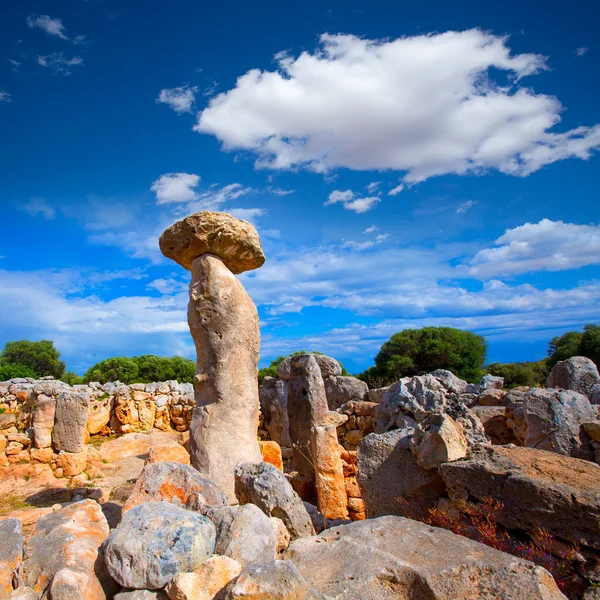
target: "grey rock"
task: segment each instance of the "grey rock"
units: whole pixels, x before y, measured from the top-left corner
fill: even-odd
[[[478,384],[468,384],[465,392],[479,394],[485,390],[492,389],[502,389],[504,382],[504,378],[496,376],[490,374],[486,374],[480,381]]]
[[[16,578],[15,576],[22,561],[23,553],[23,537],[21,521],[16,518],[10,518],[0,521],[0,599],[12,589]]]
[[[259,397],[261,408],[265,421],[265,426],[271,439],[276,442],[281,446],[288,447],[292,445],[289,432],[288,403],[288,385],[287,381],[270,377],[266,377],[259,389]]]
[[[253,504],[247,504],[240,506],[232,506],[208,509],[206,515],[213,523],[216,529],[216,535],[215,554],[229,557],[237,561],[244,566],[249,564],[269,561],[276,559],[277,536],[272,521],[263,511]]]
[[[530,562],[496,550],[445,530],[400,517],[389,516],[366,520],[327,530],[318,536],[293,542],[283,557],[292,561],[301,575],[311,582],[312,586],[329,597],[347,600],[389,600],[404,599],[443,600],[456,599],[489,600],[565,600],[549,573]]]
[[[271,464],[264,462],[260,463],[243,463],[237,466],[235,472],[235,485],[236,495],[240,504],[254,503],[269,517],[277,517],[283,521],[293,539],[313,535],[314,531],[311,520],[300,498],[282,473]]]
[[[414,430],[408,429],[390,431],[382,434],[370,434],[362,439],[358,447],[358,481],[368,517],[376,517],[384,515],[405,515],[407,507],[404,502],[418,502],[426,505],[437,501],[446,490],[443,481],[436,471],[429,471],[419,466],[416,457],[411,450],[411,441]]]
[[[56,402],[54,427],[52,433],[52,438],[53,444],[56,450],[74,453],[84,452],[85,446],[86,428],[90,399],[88,395],[82,393],[68,392],[62,392],[58,397]]]
[[[113,600],[169,600],[168,596],[164,591],[160,590],[155,591],[145,590],[124,590],[115,596]]]
[[[317,362],[319,366],[323,379],[329,377],[342,375],[342,368],[339,362],[335,359],[324,355],[316,354],[312,354]],[[281,362],[277,370],[278,378],[289,381],[291,377],[291,366],[292,360],[296,357],[289,357]]]
[[[390,386],[381,388],[373,389],[368,390],[366,400],[370,402],[376,403],[380,403],[384,395],[389,389]]]
[[[153,590],[163,588],[178,573],[193,571],[198,568],[213,554],[215,543],[215,528],[212,522],[203,516],[168,503],[153,502],[136,506],[125,513],[119,526],[113,530],[105,544],[105,559],[110,575],[122,586],[128,588]]]
[[[590,458],[589,439],[581,427],[584,422],[594,420],[596,414],[587,397],[574,391],[566,390],[532,388],[526,393],[523,408],[526,431],[524,439],[524,446],[555,452],[560,454],[582,458]]]
[[[350,401],[363,401],[368,391],[368,387],[366,383],[354,377],[344,376],[332,376],[324,378],[326,396],[329,409],[333,411]]]
[[[327,600],[326,596],[314,590],[309,583],[310,577],[306,578],[300,575],[292,562],[285,560],[278,560],[248,567],[226,586],[218,596],[219,600],[243,600],[249,598],[254,598],[264,600]]]
[[[575,356],[563,361],[558,362],[551,370],[547,379],[547,387],[571,390],[587,396],[592,397],[596,386],[600,385],[600,375],[597,367],[593,361],[588,358],[580,356]]]
[[[447,391],[459,394],[466,392],[467,382],[458,377],[450,371],[443,369],[437,369],[430,374],[438,380]]]

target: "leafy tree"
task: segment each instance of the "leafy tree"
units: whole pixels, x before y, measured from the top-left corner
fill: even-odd
[[[131,383],[135,382],[138,375],[138,366],[135,360],[127,357],[116,357],[103,360],[92,367],[85,373],[83,378],[86,383],[93,381],[104,383],[118,380],[124,383]]]
[[[54,346],[53,342],[49,340],[43,340],[38,342],[34,342],[26,340],[7,342],[2,353],[2,363],[8,365],[21,365],[30,369],[34,377],[52,376],[59,380],[65,372],[65,363],[60,360],[60,353]]]
[[[574,332],[567,332],[563,335],[552,338],[549,343],[547,365],[548,363],[549,368],[553,367],[557,362],[565,360],[573,356],[580,355],[581,351],[582,333],[573,331]]]
[[[196,367],[195,361],[178,356],[170,358],[171,363],[172,373],[171,379],[176,380],[181,383],[187,382],[188,383],[192,383],[195,375]]]
[[[192,383],[195,373],[195,362],[185,358],[177,356],[169,358],[152,355],[142,355],[131,358],[125,357],[117,357],[104,360],[90,368],[85,374],[83,379],[87,382],[92,381],[98,381],[102,383],[118,380],[126,384],[135,383],[146,383],[172,380],[176,380],[182,383]]]
[[[540,387],[545,385],[548,373],[548,368],[545,360],[534,362],[508,363],[492,363],[486,367],[487,372],[493,375],[503,377],[505,387],[510,388],[522,386],[535,387]]]
[[[361,378],[365,380],[377,380],[385,385],[389,384],[403,377],[428,373],[439,368],[450,370],[459,377],[474,382],[479,380],[483,373],[483,365],[485,361],[487,346],[485,339],[481,336],[471,332],[447,327],[427,327],[420,329],[406,329],[391,336],[390,340],[384,343],[375,359],[375,366],[362,374]]]
[[[290,357],[309,353],[312,354],[323,354],[322,352],[316,351],[307,352],[302,350],[293,352],[288,356],[280,356],[272,361],[268,367],[265,367],[259,370],[258,375],[258,379],[259,385],[261,385],[265,377],[272,377],[277,378],[277,367],[286,359]],[[341,362],[340,363],[342,370],[342,375],[346,376],[350,375]]]
[[[71,371],[67,371],[63,377],[61,377],[61,381],[71,386],[76,385],[83,384],[84,382],[83,377],[80,376]]]
[[[584,327],[584,332],[581,341],[581,350],[582,356],[585,356],[591,359],[596,365],[600,366],[600,325],[589,324]]]
[[[7,381],[14,378],[34,378],[37,376],[30,367],[26,365],[15,363],[8,363],[0,362],[0,381]]]

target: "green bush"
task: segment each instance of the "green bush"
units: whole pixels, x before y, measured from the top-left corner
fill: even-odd
[[[65,373],[65,363],[60,360],[60,354],[54,346],[53,342],[49,340],[43,340],[38,342],[34,342],[26,340],[7,342],[1,356],[1,364],[6,365],[16,365],[29,368],[34,377],[52,376],[59,380]]]
[[[265,377],[272,377],[277,378],[277,368],[281,362],[290,357],[293,356],[305,354],[323,354],[322,352],[314,351],[307,352],[303,350],[301,351],[296,351],[287,356],[280,356],[272,361],[269,366],[263,368],[258,371],[258,380],[260,386],[262,384]],[[342,369],[342,375],[349,376],[349,372],[345,369],[344,365],[340,362]]]
[[[508,363],[492,363],[487,366],[486,371],[492,375],[498,376],[504,378],[504,387],[510,388],[522,386],[533,387],[544,387],[548,373],[548,367],[545,360],[534,362]]]
[[[573,356],[584,356],[590,358],[596,365],[600,366],[600,326],[593,324],[586,324],[583,332],[571,331],[559,336],[555,337],[549,342],[547,364],[550,369],[558,362],[565,360]]]
[[[103,383],[118,381],[128,384],[133,383],[147,383],[172,380],[176,380],[182,383],[192,383],[195,373],[195,363],[191,360],[177,356],[169,358],[152,355],[143,355],[131,358],[127,357],[116,357],[104,360],[91,367],[83,376],[84,382],[96,381]]]
[[[30,367],[22,364],[0,363],[0,381],[7,381],[14,378],[34,378],[37,376]]]

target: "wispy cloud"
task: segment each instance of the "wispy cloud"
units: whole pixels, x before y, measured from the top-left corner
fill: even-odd
[[[576,56],[580,57],[586,54],[588,50],[588,47],[581,47],[576,49],[575,54]]]
[[[48,220],[54,219],[56,215],[55,209],[42,197],[34,197],[20,207],[23,211],[27,212],[30,216],[34,217],[39,215]]]
[[[377,226],[373,225],[362,231],[366,234],[373,233],[379,230],[379,229]]]
[[[469,200],[460,204],[456,210],[456,213],[460,214],[464,214],[465,213],[478,203],[478,201]]]
[[[6,60],[11,64],[11,69],[13,72],[17,72],[19,69],[22,63],[14,59],[10,58]]]
[[[12,95],[6,91],[0,90],[0,103],[8,103],[12,102]]]
[[[405,185],[403,184],[399,184],[399,185],[395,187],[387,193],[391,196],[395,196],[397,195],[405,189]]]
[[[57,18],[53,18],[48,15],[37,15],[33,14],[26,18],[27,25],[31,28],[39,28],[51,35],[67,41],[70,39],[67,36],[61,19]]]
[[[156,102],[166,104],[174,111],[179,114],[192,112],[195,104],[195,96],[199,89],[195,86],[184,85],[179,87],[169,89],[165,88],[160,91]]]
[[[323,205],[326,206],[338,203],[342,203],[345,209],[356,212],[358,214],[366,212],[375,206],[381,199],[378,197],[357,197],[355,193],[351,190],[335,190],[330,193],[328,199]]]
[[[63,52],[55,52],[47,56],[37,55],[37,63],[41,66],[52,69],[57,74],[67,76],[72,74],[71,67],[84,65],[82,57],[76,56],[69,59],[64,56]]]
[[[268,185],[267,190],[267,191],[272,194],[278,196],[286,196],[295,193],[295,190],[291,189],[285,189],[269,186]]]

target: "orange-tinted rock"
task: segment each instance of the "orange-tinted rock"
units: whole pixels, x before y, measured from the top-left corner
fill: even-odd
[[[167,444],[161,445],[151,446],[148,451],[148,455],[146,460],[146,464],[161,462],[175,462],[188,465],[190,464],[190,455],[182,445],[178,444]]]
[[[272,441],[259,441],[259,446],[261,451],[262,457],[264,462],[268,462],[277,468],[281,471],[283,471],[283,461],[282,457],[281,448],[276,442]]]
[[[85,470],[87,462],[87,451],[77,453],[61,452],[58,455],[56,461],[57,466],[62,469],[65,476],[72,477],[81,474]]]
[[[52,448],[49,447],[45,448],[31,448],[30,452],[32,460],[37,462],[46,464],[51,462],[53,457],[53,452]]]

